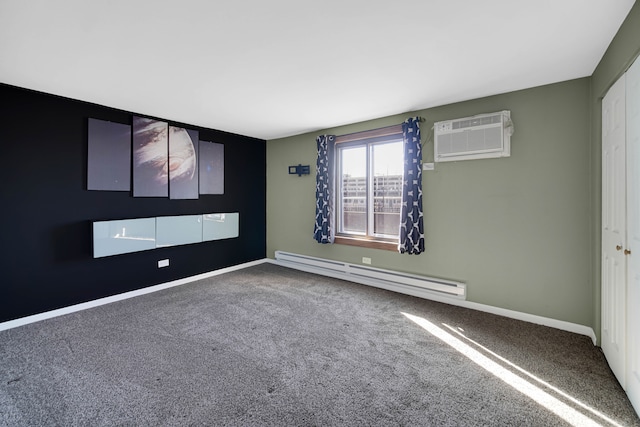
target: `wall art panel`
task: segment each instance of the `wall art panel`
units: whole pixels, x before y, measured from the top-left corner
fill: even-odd
[[[205,141],[199,141],[200,148],[199,153],[200,158],[199,165],[199,194],[224,194],[224,145],[222,144]]]
[[[87,190],[120,191],[130,191],[131,187],[131,129],[130,125],[88,118],[88,150],[87,173]]]
[[[169,168],[168,153],[168,124],[165,122],[134,116],[133,121],[133,197],[168,197],[168,172]]]
[[[173,126],[169,126],[169,161],[168,165],[169,179],[169,195],[171,199],[198,199],[199,193],[198,178],[199,180],[198,169],[198,132],[194,130],[190,130]]]

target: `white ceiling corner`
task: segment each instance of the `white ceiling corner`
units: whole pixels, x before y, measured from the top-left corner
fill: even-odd
[[[277,138],[591,75],[635,0],[482,0],[401,0],[383,3],[354,0],[297,1],[293,0],[241,0],[222,2],[201,0],[163,1],[0,0],[0,82],[175,121],[266,139]]]

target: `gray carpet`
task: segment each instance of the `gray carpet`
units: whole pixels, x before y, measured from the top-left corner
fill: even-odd
[[[179,287],[0,332],[0,425],[13,426],[191,425],[366,426],[547,426],[584,424],[584,420],[568,421],[519,391],[413,321],[403,313],[424,319],[491,361],[526,380],[555,401],[601,425],[640,426],[640,422],[600,352],[586,337],[541,326],[265,264]],[[549,384],[553,389],[524,374],[497,355]]]

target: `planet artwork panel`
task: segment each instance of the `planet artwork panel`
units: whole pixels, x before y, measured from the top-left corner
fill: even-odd
[[[169,127],[167,122],[135,116],[133,120],[133,197],[168,197],[169,181],[169,160],[168,145]]]
[[[198,131],[186,129],[181,127],[169,126],[169,160],[168,164],[169,180],[169,195],[170,199],[198,199],[199,195],[198,174],[198,161],[199,135]]]
[[[175,200],[186,199],[198,199],[200,195],[224,195],[224,144],[199,140],[199,131],[172,125],[165,121],[137,116],[132,116],[132,125],[128,125],[90,118],[88,124],[88,170],[87,190],[131,191],[133,197],[168,197]]]
[[[87,190],[115,191],[130,191],[131,187],[131,125],[88,118],[88,151],[87,174]]]
[[[224,194],[224,144],[216,143],[205,141],[199,141],[199,193],[202,195],[209,195]]]

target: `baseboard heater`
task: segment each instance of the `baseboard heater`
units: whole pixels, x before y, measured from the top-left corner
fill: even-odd
[[[466,285],[459,282],[434,278],[353,264],[344,262],[324,259],[279,251],[275,251],[277,264],[296,269],[381,288],[414,296],[430,299],[434,296],[438,296],[466,300]]]

